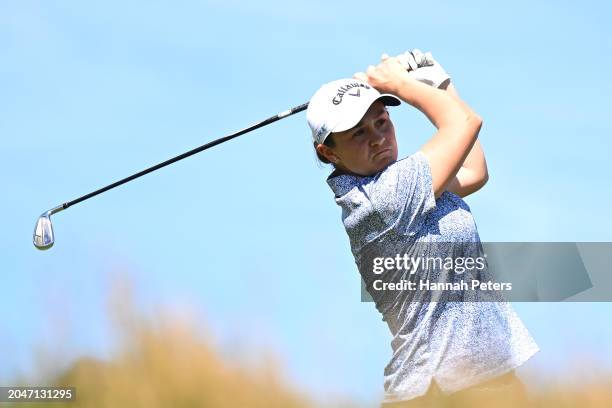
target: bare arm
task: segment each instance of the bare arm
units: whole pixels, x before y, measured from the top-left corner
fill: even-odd
[[[437,133],[419,149],[427,156],[431,168],[434,192],[436,199],[446,190],[453,180],[457,180],[458,172],[464,173],[462,166],[465,162],[477,139],[482,123],[482,119],[466,105],[451,97],[455,104],[453,108],[446,109],[458,109],[462,112],[453,123],[445,125],[438,124],[424,106],[415,104],[417,108],[427,115],[432,122],[438,129]],[[438,89],[431,88],[448,96],[449,94]],[[442,115],[449,115],[449,111],[441,111]],[[460,179],[466,180],[463,174],[459,174]]]
[[[488,170],[483,150],[479,141],[477,139],[461,167],[455,176],[451,179],[446,188],[446,190],[450,191],[462,197],[466,196],[477,191],[485,185],[488,180]],[[446,89],[449,94],[459,102],[463,104],[452,82]]]

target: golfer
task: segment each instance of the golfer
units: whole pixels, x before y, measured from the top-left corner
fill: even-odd
[[[495,407],[525,405],[524,387],[513,371],[538,351],[538,347],[510,305],[494,294],[478,290],[466,290],[460,293],[459,301],[440,301],[444,295],[437,291],[375,290],[373,286],[423,278],[442,279],[442,271],[434,265],[420,268],[417,273],[411,273],[393,261],[383,265],[393,267],[373,273],[377,260],[397,259],[403,255],[437,257],[476,257],[483,254],[480,239],[470,209],[462,198],[480,189],[488,179],[487,168],[481,147],[477,139],[482,123],[481,117],[460,99],[444,70],[430,55],[414,50],[397,57],[382,56],[381,62],[350,78],[337,80],[322,86],[310,100],[307,117],[317,155],[321,161],[333,164],[334,170],[327,180],[342,211],[342,219],[359,272],[392,334],[392,357],[384,371],[384,407],[425,406],[441,399],[459,401],[463,404],[476,404],[495,399]],[[395,130],[386,107],[399,105],[403,101],[426,115],[438,131],[415,153],[399,161]],[[450,273],[442,280],[453,283],[460,279],[459,273]],[[479,276],[486,279],[486,270]]]

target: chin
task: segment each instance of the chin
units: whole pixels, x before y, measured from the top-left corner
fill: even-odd
[[[385,168],[396,161],[397,159],[397,153],[393,153],[395,154],[384,155],[386,156],[381,158],[381,162],[382,168]]]
[[[396,160],[391,160],[391,158],[383,160],[382,160],[375,165],[374,168],[369,175],[373,175],[384,170],[385,169],[395,161]]]

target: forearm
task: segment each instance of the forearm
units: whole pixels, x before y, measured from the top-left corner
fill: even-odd
[[[415,107],[425,114],[435,127],[440,130],[465,126],[471,119],[478,119],[478,115],[474,112],[464,103],[459,98],[454,96],[452,92],[437,89],[406,76],[398,84],[395,94],[407,103]],[[453,86],[449,84],[449,89]]]
[[[488,179],[488,171],[485,156],[480,141],[477,139],[463,163],[462,167],[469,169],[482,176],[485,180]],[[464,110],[469,111],[470,109],[460,98],[454,85],[450,82],[446,90],[448,94],[460,104]]]

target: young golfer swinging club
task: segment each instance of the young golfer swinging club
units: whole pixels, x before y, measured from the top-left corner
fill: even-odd
[[[477,257],[480,240],[472,214],[462,198],[480,189],[488,179],[487,168],[481,146],[477,139],[483,121],[457,94],[446,72],[430,55],[414,50],[396,57],[382,56],[381,62],[351,77],[324,84],[309,101],[307,117],[318,159],[333,165],[334,170],[327,180],[342,211],[342,218],[360,274],[366,283],[373,281],[373,259],[426,253],[431,257]],[[538,347],[521,321],[506,301],[491,301],[474,291],[466,291],[461,299],[474,301],[437,301],[433,293],[417,293],[405,290],[379,294],[367,286],[392,335],[392,357],[384,371],[384,407],[424,406],[440,399],[454,399],[471,404],[495,398],[495,406],[520,406],[526,404],[524,387],[513,371],[538,351]],[[386,107],[399,105],[403,101],[426,115],[438,131],[415,153],[399,161],[395,130]],[[406,277],[406,271],[396,269],[376,276],[380,283],[396,282]],[[440,276],[434,265],[421,268],[415,276]],[[458,250],[457,242],[475,243]]]

